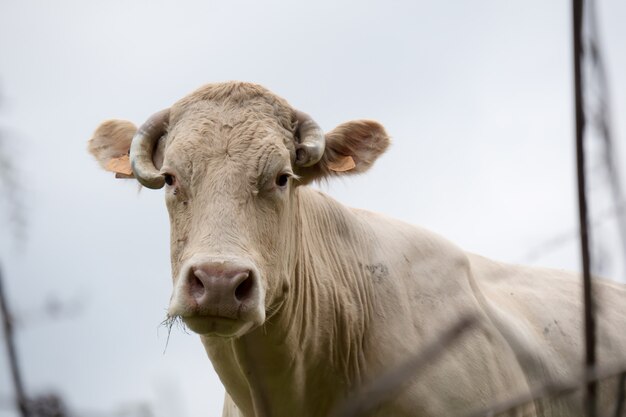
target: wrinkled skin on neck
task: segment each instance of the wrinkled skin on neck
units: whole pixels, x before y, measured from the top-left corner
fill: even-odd
[[[226,339],[202,336],[202,340],[222,381],[244,415],[255,416],[306,415],[327,415],[338,400],[344,398],[349,391],[367,379],[366,356],[367,337],[375,337],[375,333],[366,335],[366,330],[376,311],[384,312],[375,296],[367,267],[359,261],[373,257],[366,224],[360,221],[347,209],[324,195],[306,187],[299,187],[291,196],[289,212],[293,215],[287,235],[294,244],[294,254],[287,260],[289,290],[277,308],[261,327],[237,339]]]

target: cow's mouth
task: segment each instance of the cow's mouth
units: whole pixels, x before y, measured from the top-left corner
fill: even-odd
[[[265,289],[259,272],[253,263],[241,257],[217,257],[194,255],[183,266],[176,281],[168,310],[170,316],[180,317],[187,327],[192,331],[203,336],[230,337],[239,337],[264,323],[265,319]]]
[[[253,321],[247,321],[223,317],[206,315],[195,315],[193,316],[182,316],[181,319],[190,330],[202,336],[227,337],[239,337],[245,334],[255,327]]]

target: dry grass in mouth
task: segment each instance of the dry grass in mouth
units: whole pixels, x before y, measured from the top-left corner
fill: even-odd
[[[189,333],[185,324],[180,316],[171,316],[168,314],[164,320],[160,323],[159,327],[167,327],[167,337],[163,353],[165,354],[169,343],[171,332],[173,327],[180,329],[187,334]]]

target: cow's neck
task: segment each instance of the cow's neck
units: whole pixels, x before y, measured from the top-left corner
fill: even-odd
[[[290,407],[306,409],[308,414],[317,409],[313,414],[325,415],[336,399],[343,396],[347,388],[360,382],[364,376],[365,350],[367,345],[366,332],[375,302],[370,280],[365,279],[372,239],[371,232],[350,210],[328,197],[314,190],[302,187],[296,194],[295,218],[292,240],[294,248],[290,261],[291,286],[286,300],[264,326],[239,339],[226,341],[206,339],[204,343],[216,369],[231,396],[245,408],[254,408],[257,417],[264,415],[278,415]]]
[[[296,211],[299,218],[295,243],[297,248],[292,275],[292,287],[285,306],[279,319],[276,332],[290,339],[294,352],[301,352],[308,362],[320,359],[310,365],[318,369],[325,366],[332,368],[333,377],[351,384],[360,378],[362,345],[374,294],[370,286],[371,282],[365,276],[373,239],[371,230],[347,208],[329,197],[313,189],[303,188],[297,199],[299,206]]]

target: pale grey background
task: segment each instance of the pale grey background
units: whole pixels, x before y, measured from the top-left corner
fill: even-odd
[[[28,392],[58,391],[83,415],[121,415],[125,408],[148,402],[159,416],[220,416],[223,390],[197,338],[174,329],[165,355],[166,329],[159,328],[170,294],[168,224],[161,191],[143,190],[100,170],[86,151],[86,141],[102,119],[119,117],[138,123],[204,83],[236,79],[261,83],[312,115],[326,130],[352,118],[374,118],[386,125],[394,144],[369,174],[321,186],[345,204],[381,212],[436,231],[467,249],[499,260],[578,270],[577,241],[567,237],[576,231],[569,1],[560,0],[402,1],[221,1],[5,1],[0,2],[0,126],[3,130],[3,149],[13,155],[27,224],[23,239],[15,239],[3,214],[0,257],[18,322],[18,343]],[[626,134],[626,2],[606,0],[599,3],[601,30],[609,71],[616,138]],[[603,274],[618,280],[625,272],[615,255],[614,222],[605,221],[600,229],[606,254]],[[4,407],[11,392],[4,349],[0,349],[0,404]],[[56,299],[65,306],[60,318],[49,317]],[[1,417],[17,415],[3,409]]]

